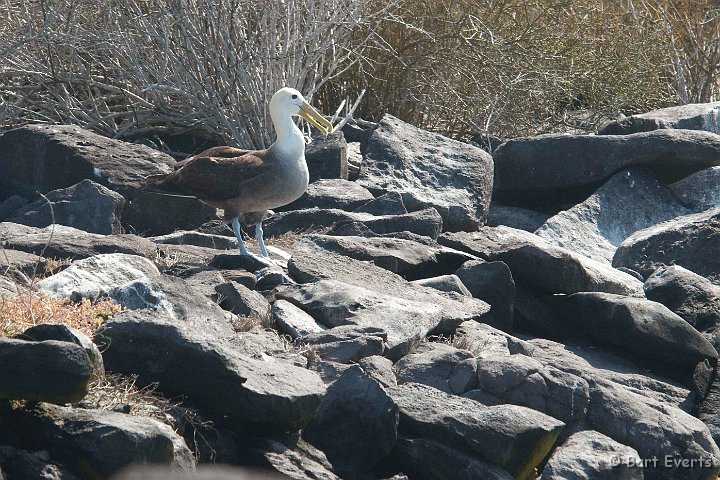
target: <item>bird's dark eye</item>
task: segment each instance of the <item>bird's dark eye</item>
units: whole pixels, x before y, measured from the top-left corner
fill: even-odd
[[[292,99],[297,99],[298,97],[298,95],[294,94],[292,95]]]

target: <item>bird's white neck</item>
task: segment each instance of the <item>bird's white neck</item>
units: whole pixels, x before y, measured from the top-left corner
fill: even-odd
[[[305,142],[302,132],[292,120],[292,116],[281,116],[273,115],[272,120],[277,135],[277,139],[270,148],[275,150],[279,149],[285,152],[293,154],[290,158],[304,156]]]

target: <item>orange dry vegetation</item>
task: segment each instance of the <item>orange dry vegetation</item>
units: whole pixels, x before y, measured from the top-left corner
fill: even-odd
[[[0,336],[11,336],[21,333],[26,329],[32,326],[45,323],[54,324],[65,324],[77,329],[91,337],[95,329],[112,315],[121,311],[121,307],[111,300],[107,299],[92,303],[86,299],[79,303],[74,303],[67,300],[51,298],[36,292],[30,292],[11,297],[0,297]]]

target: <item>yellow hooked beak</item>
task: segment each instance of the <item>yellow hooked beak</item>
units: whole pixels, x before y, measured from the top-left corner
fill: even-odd
[[[300,111],[298,114],[308,121],[312,125],[319,129],[325,137],[333,131],[333,125],[323,117],[323,115],[319,112],[306,101],[300,106]]]

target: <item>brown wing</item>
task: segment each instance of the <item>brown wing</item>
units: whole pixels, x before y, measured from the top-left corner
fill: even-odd
[[[241,192],[242,184],[266,172],[268,167],[263,160],[267,153],[267,149],[247,153],[241,156],[229,158],[197,155],[186,160],[183,166],[154,185],[160,189],[193,195],[202,200],[219,201],[229,200],[238,196]]]
[[[178,170],[194,159],[199,158],[206,157],[229,158],[237,158],[251,153],[255,153],[254,151],[227,146],[217,146],[205,150],[195,155],[191,156],[186,159],[179,161],[173,166],[175,170]]]

